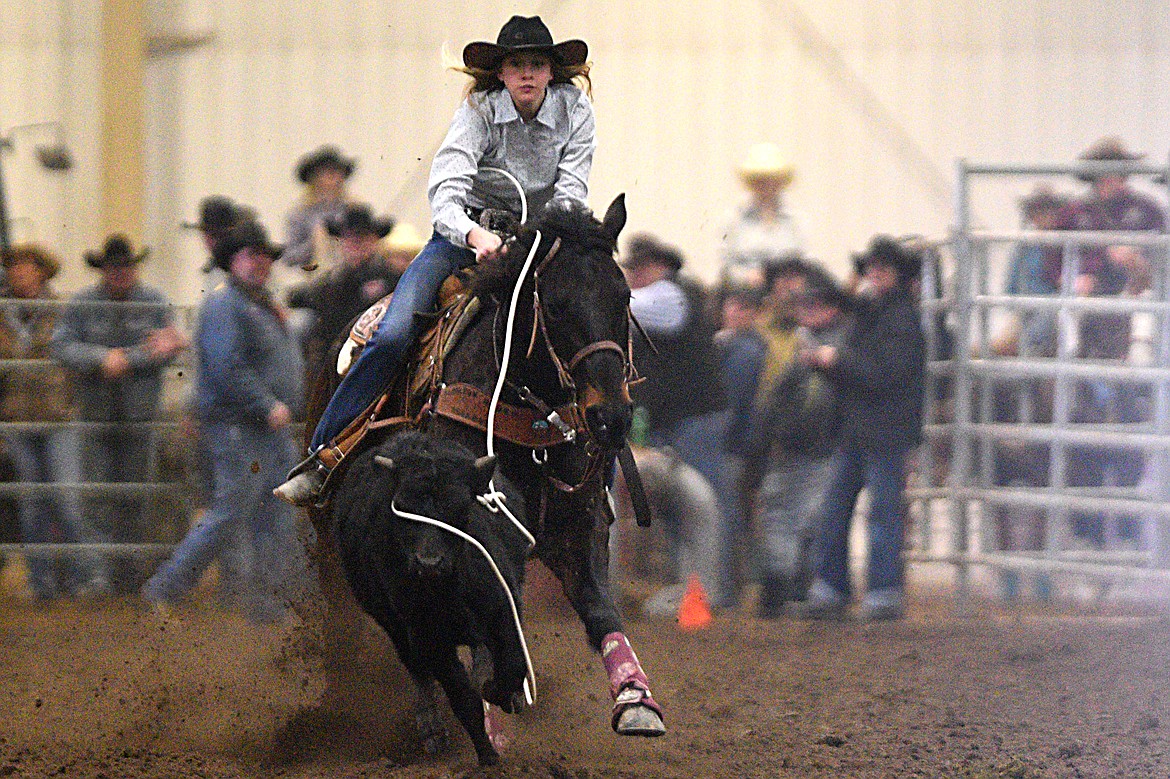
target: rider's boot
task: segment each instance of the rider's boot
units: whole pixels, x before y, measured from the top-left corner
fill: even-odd
[[[273,490],[273,494],[282,500],[295,506],[311,506],[320,502],[324,487],[331,470],[319,457],[315,452],[296,466],[289,473],[286,481]]]

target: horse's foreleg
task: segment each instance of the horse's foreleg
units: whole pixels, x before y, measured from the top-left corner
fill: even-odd
[[[561,581],[566,596],[584,624],[591,646],[601,653],[614,703],[611,725],[621,735],[658,736],[665,732],[661,708],[651,695],[648,679],[629,643],[608,588],[608,513],[598,505],[587,514],[596,518],[589,532],[564,528],[547,528],[536,553]]]
[[[665,732],[661,707],[653,700],[649,685],[649,681],[624,633],[616,631],[604,637],[600,652],[609,681],[611,696],[614,700],[611,724],[616,733],[625,735],[660,736]]]

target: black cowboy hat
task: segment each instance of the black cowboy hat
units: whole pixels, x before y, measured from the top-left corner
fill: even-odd
[[[483,41],[469,43],[463,50],[463,62],[469,68],[485,71],[495,71],[506,56],[514,52],[537,52],[546,54],[558,64],[570,67],[584,65],[588,55],[588,47],[584,41],[577,39],[554,43],[551,33],[539,16],[527,17],[513,16],[500,30],[495,44]]]
[[[633,269],[650,264],[660,264],[676,274],[682,268],[684,261],[682,254],[679,250],[660,241],[649,233],[640,233],[631,237],[628,243],[625,259],[619,264],[624,268]]]
[[[877,235],[871,241],[866,251],[860,255],[854,255],[855,263],[860,271],[873,263],[888,265],[894,269],[900,282],[905,283],[920,277],[922,264],[920,255],[901,241],[888,235]]]
[[[212,259],[215,265],[225,271],[229,271],[233,256],[242,249],[253,249],[268,255],[274,260],[278,259],[283,252],[283,247],[270,242],[266,229],[255,219],[244,219],[233,225],[225,234],[223,238],[215,248]]]
[[[849,296],[833,276],[819,266],[810,265],[805,272],[805,282],[803,286],[794,296],[797,302],[820,303],[843,310],[848,308],[850,304]]]
[[[302,157],[297,166],[297,178],[303,183],[308,183],[318,168],[332,167],[343,172],[345,179],[351,175],[356,167],[356,159],[344,157],[336,146],[326,145]]]
[[[332,214],[326,219],[325,224],[328,234],[334,237],[339,237],[348,232],[369,235],[376,235],[379,239],[388,236],[395,224],[395,220],[391,217],[374,217],[369,206],[362,204],[353,204],[348,206],[340,213]]]
[[[1145,154],[1130,152],[1126,147],[1122,139],[1117,136],[1107,136],[1097,140],[1079,155],[1079,159],[1092,162],[1096,161],[1133,162],[1144,158]],[[1092,181],[1101,177],[1100,174],[1080,173],[1076,177],[1083,181]]]
[[[84,259],[89,266],[94,268],[117,267],[125,267],[135,265],[144,260],[150,253],[150,248],[143,248],[140,252],[134,253],[130,239],[121,234],[113,234],[107,239],[101,252],[91,251],[84,253]]]
[[[223,196],[209,196],[200,201],[199,214],[199,222],[183,222],[181,227],[185,229],[192,229],[215,233],[224,231],[233,225],[238,216],[238,209],[231,199]]]

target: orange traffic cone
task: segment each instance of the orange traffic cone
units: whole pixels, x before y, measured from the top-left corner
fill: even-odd
[[[679,628],[687,631],[698,630],[706,627],[712,622],[712,615],[709,604],[700,580],[697,574],[692,573],[689,578],[685,592],[681,601],[677,620]]]

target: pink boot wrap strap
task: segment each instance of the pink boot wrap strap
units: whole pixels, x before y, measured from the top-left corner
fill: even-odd
[[[642,668],[626,636],[619,631],[607,635],[602,639],[601,650],[602,659],[609,680],[611,696],[615,702],[611,724],[616,731],[618,721],[621,715],[627,708],[637,705],[645,705],[662,717],[663,713],[658,703],[653,700],[648,683],[648,678]]]

